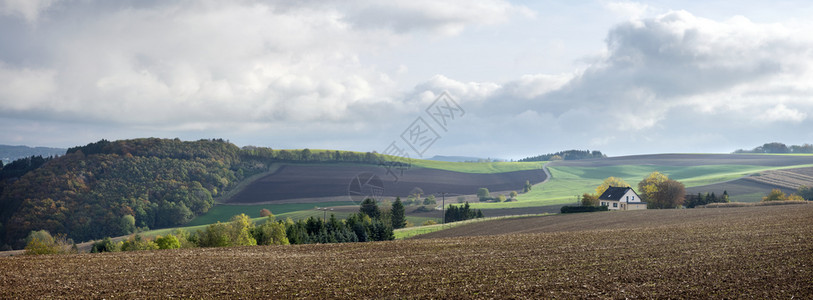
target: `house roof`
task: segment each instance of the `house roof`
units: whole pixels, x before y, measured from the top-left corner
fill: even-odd
[[[600,195],[598,199],[601,200],[619,201],[627,192],[627,191],[631,190],[637,197],[634,202],[640,202],[641,200],[640,198],[631,187],[609,187],[604,193]]]

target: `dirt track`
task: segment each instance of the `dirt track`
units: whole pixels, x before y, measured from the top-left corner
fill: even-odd
[[[542,170],[534,170],[492,174],[483,174],[461,173],[435,169],[415,168],[404,171],[403,175],[398,171],[398,181],[383,167],[377,166],[343,165],[286,165],[281,167],[274,173],[260,179],[246,187],[239,193],[230,199],[228,203],[253,203],[295,199],[340,196],[348,196],[348,187],[353,179],[360,174],[373,174],[379,177],[383,186],[383,196],[396,196],[405,197],[409,195],[413,188],[420,187],[426,195],[440,192],[465,195],[475,194],[478,188],[485,187],[492,191],[522,190],[526,179],[535,184],[547,178]]]
[[[265,298],[311,298],[326,299],[393,298],[683,298],[687,299],[732,298],[810,299],[813,295],[813,205],[672,211],[679,215],[662,224],[656,220],[667,217],[659,210],[639,222],[624,221],[636,215],[625,213],[605,213],[621,222],[615,226],[608,218],[598,231],[585,218],[580,231],[414,240],[372,243],[167,250],[122,253],[0,258],[0,298]]]

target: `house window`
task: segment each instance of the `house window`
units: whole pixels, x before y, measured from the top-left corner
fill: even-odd
[[[634,201],[635,201],[634,196],[631,196],[631,200]]]
[[[626,195],[626,199],[628,202],[630,197],[628,195],[627,197]]]
[[[613,203],[613,207],[616,208],[618,207],[618,203],[616,202],[617,203]]]

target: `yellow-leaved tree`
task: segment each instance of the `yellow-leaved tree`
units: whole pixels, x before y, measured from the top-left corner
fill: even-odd
[[[596,191],[596,197],[600,197],[609,187],[629,187],[631,186],[622,179],[617,177],[608,177],[603,181],[601,185],[600,185],[595,189]]]
[[[651,173],[641,181],[638,184],[638,192],[644,202],[648,202],[652,199],[654,199],[655,195],[659,192],[659,188],[660,184],[670,179],[667,176],[659,172],[656,171]]]

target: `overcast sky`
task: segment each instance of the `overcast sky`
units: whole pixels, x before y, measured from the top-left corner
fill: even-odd
[[[381,152],[394,143],[413,157],[443,155],[517,158],[568,149],[600,150],[610,155],[674,152],[729,152],[774,141],[797,144],[813,142],[813,6],[807,1],[670,1],[635,2],[595,1],[449,1],[427,0],[363,1],[182,1],[0,0],[0,144],[67,147],[96,141],[146,137],[193,139],[222,138],[237,144],[289,148],[338,149]],[[439,104],[447,104],[447,119],[431,118]],[[418,140],[415,124],[431,130]],[[444,90],[451,97],[434,103]]]

